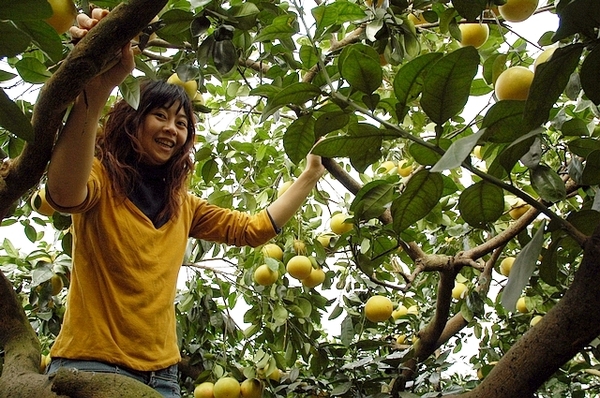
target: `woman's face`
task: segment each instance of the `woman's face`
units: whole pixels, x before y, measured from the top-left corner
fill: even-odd
[[[138,135],[143,151],[143,162],[150,165],[161,165],[166,163],[185,143],[188,133],[188,125],[189,121],[182,107],[176,102],[168,108],[164,107],[159,107],[151,110],[144,118],[138,130]]]

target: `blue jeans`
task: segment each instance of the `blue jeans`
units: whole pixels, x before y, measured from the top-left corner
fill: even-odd
[[[178,382],[178,370],[177,365],[173,365],[167,368],[155,371],[139,371],[119,366],[97,361],[79,360],[74,360],[62,358],[53,358],[46,371],[47,374],[52,375],[58,371],[60,367],[73,368],[83,371],[102,373],[111,373],[124,375],[137,380],[149,386],[154,389],[166,398],[181,398],[180,388]]]

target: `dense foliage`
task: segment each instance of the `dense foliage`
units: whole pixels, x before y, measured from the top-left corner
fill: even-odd
[[[198,136],[190,190],[218,205],[255,213],[276,198],[279,186],[298,175],[310,149],[328,159],[328,175],[292,222],[274,240],[284,251],[282,261],[266,257],[260,248],[235,248],[202,241],[190,241],[176,305],[182,353],[195,370],[181,378],[188,395],[197,383],[231,374],[239,380],[258,376],[266,383],[265,396],[413,396],[430,396],[473,389],[520,337],[564,295],[581,260],[583,239],[600,223],[600,170],[598,54],[599,8],[590,0],[566,0],[540,5],[539,13],[558,13],[560,28],[532,42],[512,33],[513,23],[503,20],[488,1],[399,0],[369,1],[271,1],[170,0],[160,15],[137,39],[141,53],[136,56],[137,71],[122,84],[118,92],[134,105],[142,78],[166,79],[176,72],[181,81],[197,81]],[[22,231],[34,248],[24,252],[13,235],[3,234],[0,269],[13,283],[46,354],[60,327],[69,280],[71,236],[68,214],[40,215],[38,187],[31,187],[2,222],[2,230]],[[0,151],[6,162],[18,157],[32,133],[29,122],[37,90],[52,74],[74,44],[43,21],[51,12],[42,0],[26,0],[0,6],[1,58]],[[538,394],[545,397],[596,397],[600,353],[595,340],[547,381]],[[493,85],[500,73],[513,65],[530,68],[544,47],[558,47],[548,62],[537,65],[527,100],[496,100]],[[327,274],[323,284],[312,289],[286,274],[285,263],[295,254],[305,254]],[[398,312],[382,323],[366,320],[363,307],[372,295],[389,296]],[[475,21],[489,25],[489,37],[482,47],[460,46],[460,24]],[[348,213],[355,228],[340,235],[330,232],[329,219],[337,212]],[[281,275],[273,285],[259,286],[253,279],[254,270],[264,264]],[[445,276],[445,272],[468,288],[460,297],[451,298]],[[509,277],[499,272],[500,261],[507,257],[517,257]],[[113,9],[120,1],[102,0],[93,4]],[[460,321],[462,327],[444,328],[448,319]],[[514,208],[529,211],[520,218],[510,214]],[[443,324],[436,333],[428,334],[441,316]],[[515,309],[519,298],[524,297],[525,308]],[[324,235],[332,237],[329,242],[316,239]],[[87,0],[76,5],[87,11]]]

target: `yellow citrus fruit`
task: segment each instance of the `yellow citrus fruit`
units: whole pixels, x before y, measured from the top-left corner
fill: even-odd
[[[517,300],[516,307],[517,311],[521,312],[522,313],[526,313],[528,312],[528,308],[527,306],[525,297],[521,297]]]
[[[462,36],[460,43],[462,47],[472,46],[476,48],[480,48],[487,40],[489,36],[489,27],[487,24],[477,23],[466,23],[458,25]]]
[[[53,296],[58,295],[61,291],[63,289],[64,285],[63,281],[60,275],[56,274],[54,274],[51,278],[50,280],[52,288],[52,292],[51,292]]]
[[[264,246],[263,247],[261,251],[265,257],[270,257],[276,259],[280,261],[283,259],[283,250],[277,244],[273,243],[269,243]]]
[[[464,298],[466,294],[467,290],[467,286],[463,283],[457,282],[452,290],[452,297],[457,300]]]
[[[507,69],[499,75],[495,83],[495,91],[496,97],[500,100],[526,100],[528,97],[530,88],[534,77],[534,73],[526,67],[520,66],[515,66]]]
[[[416,26],[429,23],[424,17],[422,13],[415,14],[411,13],[409,14],[408,15],[408,19]]]
[[[196,105],[204,105],[205,103],[204,99],[202,95],[199,91],[197,91],[194,96],[193,99],[193,104]]]
[[[305,243],[301,240],[297,239],[295,239],[293,243],[293,247],[296,254],[306,254],[306,247]]]
[[[483,157],[481,151],[482,147],[479,145],[478,145],[473,148],[473,153],[476,158],[480,160],[483,160]]]
[[[534,71],[536,70],[537,66],[548,61],[551,57],[555,51],[557,47],[552,47],[545,49],[535,60],[533,66]]]
[[[331,217],[330,224],[330,229],[336,234],[340,235],[344,233],[348,232],[353,229],[353,224],[350,222],[344,222],[349,216],[345,214],[341,213],[336,213]]]
[[[267,286],[271,285],[276,282],[279,277],[279,272],[271,270],[266,264],[262,264],[256,269],[253,275],[254,281],[260,285]]]
[[[326,276],[325,272],[320,268],[316,268],[318,269],[313,269],[310,273],[306,278],[302,279],[302,284],[307,287],[309,288],[313,288],[323,283],[326,277]]]
[[[398,335],[396,339],[396,343],[400,345],[404,344],[406,341],[406,335],[402,334],[403,335]]]
[[[386,161],[382,163],[378,169],[378,171],[382,171],[380,172],[385,173],[389,172],[396,167],[396,164],[392,161]]]
[[[417,315],[419,314],[419,310],[417,305],[412,305],[408,307],[408,309],[407,313],[411,315]]]
[[[543,317],[542,315],[537,315],[533,317],[530,322],[530,327],[532,327],[539,323]]]
[[[195,387],[194,392],[194,398],[214,398],[214,383],[210,382],[203,382]]]
[[[241,388],[240,384],[235,378],[231,377],[222,377],[215,382],[213,390],[214,398],[240,398],[240,394]]]
[[[323,247],[328,247],[330,244],[332,236],[327,234],[322,234],[324,235],[320,235],[316,238]]]
[[[411,174],[413,170],[413,166],[411,165],[403,166],[405,165],[399,164],[398,167],[398,174],[403,177],[407,177]]]
[[[183,87],[190,99],[194,99],[196,95],[198,87],[196,80],[190,80],[183,82],[175,72],[167,79],[167,83],[174,84]]]
[[[530,17],[534,13],[537,8],[538,4],[538,0],[507,0],[505,4],[498,7],[499,12],[502,17],[507,21],[512,22],[520,22],[524,21]]]
[[[388,297],[376,295],[369,298],[366,303],[365,308],[365,315],[367,319],[373,322],[380,322],[389,319],[392,314],[393,310],[393,305],[391,301]]]
[[[289,188],[293,183],[294,182],[290,180],[285,182],[284,182],[280,188],[279,187],[277,197],[281,197]]]
[[[77,10],[72,0],[47,0],[51,5],[53,13],[51,17],[45,20],[47,23],[55,29],[58,34],[62,34],[68,31],[73,24],[77,15]]]
[[[247,379],[242,382],[240,388],[241,398],[258,398],[262,397],[263,391],[263,385],[260,380],[255,378],[250,378],[252,379]]]
[[[514,220],[517,220],[527,212],[531,207],[531,205],[527,204],[521,204],[516,206],[515,206],[510,209],[509,212],[510,217]]]
[[[392,318],[394,319],[398,319],[408,314],[408,308],[405,306],[401,304],[392,312]]]
[[[515,260],[515,257],[506,257],[501,261],[500,266],[500,273],[505,276],[508,277],[512,268],[513,264]]]
[[[293,277],[297,279],[301,280],[309,276],[313,270],[312,263],[308,257],[303,255],[296,255],[290,259],[287,263],[286,268],[287,272]]]
[[[48,216],[52,216],[54,214],[55,210],[51,207],[46,198],[46,193],[44,187],[39,190],[32,195],[30,204],[33,209],[37,212],[42,215]]]

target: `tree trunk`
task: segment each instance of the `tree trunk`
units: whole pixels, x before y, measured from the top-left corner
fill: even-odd
[[[600,280],[600,224],[585,245],[583,259],[576,273],[572,284],[564,296],[551,311],[546,314],[539,323],[522,336],[503,357],[476,389],[460,396],[463,398],[514,398],[518,397],[529,398],[565,363],[572,358],[600,334],[600,290],[597,285]]]

